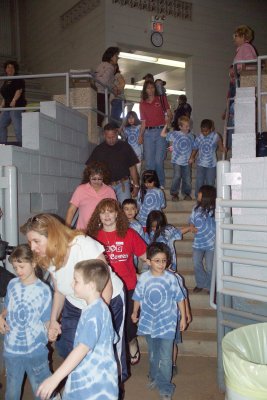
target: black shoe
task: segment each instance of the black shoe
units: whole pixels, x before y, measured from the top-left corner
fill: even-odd
[[[174,202],[178,202],[179,201],[179,197],[176,193],[174,196],[173,194],[171,200]]]
[[[202,291],[203,289],[204,288],[200,288],[196,286],[193,290],[194,293],[198,293]]]
[[[192,197],[189,195],[185,195],[184,200],[188,201],[192,200]]]

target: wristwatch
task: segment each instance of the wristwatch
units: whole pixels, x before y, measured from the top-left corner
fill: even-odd
[[[137,188],[141,187],[137,184],[134,184],[132,185],[136,188]]]

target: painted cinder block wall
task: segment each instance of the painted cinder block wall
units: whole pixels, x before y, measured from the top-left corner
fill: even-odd
[[[81,181],[83,169],[89,153],[87,131],[87,118],[79,112],[67,108],[63,105],[55,102],[43,102],[41,106],[41,112],[29,112],[23,114],[23,147],[9,146],[0,146],[0,165],[13,165],[17,167],[18,175],[18,220],[20,225],[29,217],[41,212],[55,213],[64,218],[72,192]],[[24,237],[20,236],[20,241],[25,241]]]
[[[94,10],[63,30],[60,23],[60,16],[78,2],[75,0],[48,0],[44,2],[33,0],[25,0],[20,8],[21,44],[21,52],[22,60],[33,73],[66,71],[72,68],[95,68],[100,61],[103,51],[109,46],[119,45],[122,50],[140,50],[152,52],[156,50],[150,42],[150,20],[152,13],[112,3],[112,0],[99,0],[99,4]],[[225,100],[228,83],[228,68],[233,59],[235,50],[232,41],[232,34],[236,26],[243,24],[249,24],[255,31],[255,44],[260,54],[265,54],[267,50],[266,42],[267,32],[266,18],[267,12],[267,3],[260,0],[192,0],[193,8],[193,16],[192,21],[183,20],[168,16],[164,24],[164,44],[159,50],[163,57],[170,56],[185,57],[187,62],[186,77],[186,89],[189,100],[193,106],[194,129],[197,133],[200,122],[203,118],[214,118],[217,129],[222,132],[222,124],[221,115],[225,107]]]

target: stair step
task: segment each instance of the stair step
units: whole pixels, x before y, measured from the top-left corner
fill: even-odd
[[[217,357],[217,336],[215,332],[191,331],[189,329],[182,333],[183,343],[178,345],[179,349],[179,354],[184,355],[195,355],[211,357]],[[147,345],[145,337],[139,335],[138,340],[139,346],[141,353],[147,353]]]
[[[184,270],[193,271],[193,265],[192,256],[192,252],[179,252],[179,254],[177,254],[177,258],[178,270]]]
[[[179,344],[179,354],[186,355],[195,355],[211,357],[217,357],[217,336],[216,332],[200,331],[190,331],[190,326],[189,329],[185,331],[182,335],[183,339],[183,343]]]
[[[204,291],[197,293],[193,293],[193,291],[190,287],[188,291],[189,297],[189,299],[191,307],[192,310],[197,309],[210,309],[210,296],[206,293],[208,292]]]
[[[189,237],[189,234],[184,234],[183,238],[184,239],[175,241],[175,247],[177,256],[178,255],[183,252],[192,253],[192,245],[193,241],[192,238]]]
[[[183,200],[180,200],[176,202],[173,201],[172,202],[170,193],[165,190],[166,206],[166,207],[164,210],[164,212],[178,212],[182,211],[184,212],[188,212],[188,214],[191,214],[191,212],[196,203],[196,201],[194,200],[187,201]]]
[[[195,277],[193,267],[190,271],[189,269],[185,270],[180,268],[180,264],[178,259],[178,272],[184,279],[184,283],[187,289],[191,289],[195,287],[196,285]]]
[[[192,312],[192,321],[190,324],[188,329],[194,331],[205,331],[216,332],[216,326],[217,322],[216,317],[216,311],[210,308],[211,309],[193,309]]]
[[[181,211],[178,212],[174,211],[164,210],[167,220],[169,224],[175,224],[173,223],[180,225],[178,224],[188,225],[188,222],[190,215],[191,214],[186,211],[185,212]]]

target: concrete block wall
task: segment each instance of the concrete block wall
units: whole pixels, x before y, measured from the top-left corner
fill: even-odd
[[[89,154],[87,131],[87,117],[77,111],[69,109],[64,105],[54,102],[42,102],[40,112],[29,112],[23,114],[23,147],[7,146],[0,146],[0,165],[16,165],[18,172],[18,214],[19,226],[32,215],[42,212],[52,212],[64,217],[67,209],[72,192],[81,181],[82,173],[84,166]]]
[[[259,157],[257,158],[245,159],[243,158],[231,159],[231,172],[237,172],[241,173],[241,185],[231,187],[232,197],[233,200],[267,200],[267,157]],[[245,208],[247,209],[235,208],[233,210],[233,223],[240,224],[250,224],[256,226],[267,226],[267,209]],[[234,231],[233,238],[233,243],[238,244],[242,244],[256,246],[267,247],[267,233],[265,232]],[[247,265],[233,264],[234,275],[255,279],[267,281],[267,268],[258,267],[251,265]],[[266,254],[252,253],[244,253],[241,255],[249,259],[257,259],[266,261]],[[234,252],[234,256],[240,256],[240,252]]]

